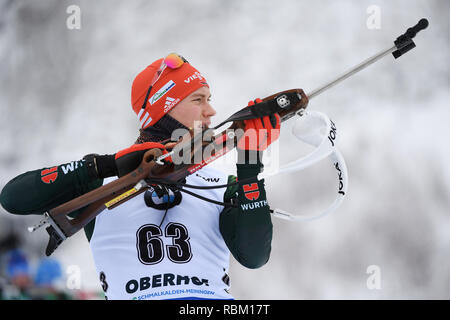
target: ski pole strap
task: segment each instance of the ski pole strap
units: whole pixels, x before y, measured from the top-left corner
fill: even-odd
[[[271,115],[278,112],[285,110],[289,106],[295,105],[300,102],[301,97],[295,92],[285,92],[272,99],[246,107],[238,111],[232,115],[227,119],[218,125],[213,128],[216,129],[220,127],[226,123],[239,120],[245,120],[259,118]]]
[[[336,197],[333,203],[325,210],[319,214],[313,215],[294,215],[277,208],[272,211],[273,216],[284,219],[295,221],[301,220],[306,221],[320,218],[336,210],[341,204],[347,192],[348,184],[348,179],[347,168],[343,156],[337,148],[338,133],[335,123],[328,118],[325,114],[313,111],[304,111],[297,121],[293,128],[293,134],[300,140],[317,148],[306,156],[282,166],[278,171],[271,172],[266,174],[262,173],[260,178],[266,178],[275,174],[292,172],[302,170],[328,157],[336,171],[338,180]]]

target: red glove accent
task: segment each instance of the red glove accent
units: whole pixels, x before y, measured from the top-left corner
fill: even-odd
[[[117,176],[121,177],[127,174],[135,169],[140,165],[145,154],[148,150],[156,148],[161,149],[163,154],[167,154],[166,146],[169,147],[169,144],[165,145],[155,142],[147,142],[140,144],[135,144],[130,147],[120,151],[115,154],[115,160]],[[171,157],[167,157],[162,161],[173,162]]]
[[[169,153],[166,151],[165,146],[160,143],[154,142],[144,142],[146,143],[139,144],[135,144],[130,147],[120,151],[116,153],[115,158],[116,160],[126,155],[134,152],[143,151],[147,151],[154,148],[162,149],[163,154]]]
[[[272,142],[276,141],[279,137],[281,120],[279,115],[276,113],[273,115],[255,119],[244,120],[245,126],[245,131],[243,135],[238,142],[237,147],[242,150],[253,150],[262,151],[266,149]],[[248,106],[263,102],[259,98],[254,101],[249,101]]]

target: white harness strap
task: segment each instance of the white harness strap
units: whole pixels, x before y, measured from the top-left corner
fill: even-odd
[[[328,157],[331,161],[337,173],[338,179],[338,187],[336,199],[327,209],[319,214],[313,215],[294,215],[278,208],[273,209],[272,216],[293,221],[308,221],[320,218],[336,210],[341,204],[347,192],[348,184],[348,177],[346,164],[342,155],[336,146],[338,136],[335,124],[323,113],[312,111],[304,111],[297,120],[293,128],[292,132],[299,140],[316,147],[311,153],[306,156],[282,166],[278,171],[260,175],[261,179],[277,174],[302,170]]]

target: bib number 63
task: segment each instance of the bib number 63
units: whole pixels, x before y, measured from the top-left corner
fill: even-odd
[[[157,264],[163,260],[165,251],[166,248],[168,258],[175,263],[186,263],[191,260],[192,256],[191,246],[189,242],[190,238],[186,227],[179,223],[169,223],[163,231],[159,226],[152,224],[147,224],[140,227],[136,233],[137,241],[137,248],[139,261],[144,264],[149,265]],[[172,238],[172,244],[164,246],[162,237]]]

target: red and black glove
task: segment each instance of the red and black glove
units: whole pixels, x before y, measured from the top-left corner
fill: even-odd
[[[244,120],[245,125],[244,134],[240,137],[238,137],[237,149],[238,153],[238,165],[243,164],[255,164],[262,168],[262,158],[263,150],[267,149],[268,146],[279,138],[281,121],[279,115],[276,113],[269,116],[254,119]],[[248,103],[249,107],[262,102],[262,100],[258,98]]]
[[[141,164],[144,154],[149,150],[156,148],[160,149],[164,155],[168,153],[167,148],[171,148],[175,143],[169,143],[165,145],[155,142],[146,142],[141,144],[135,144],[128,148],[122,150],[113,155],[105,155],[91,154],[84,157],[88,170],[89,175],[93,178],[105,178],[113,176],[121,177],[129,173],[135,169]],[[172,161],[170,156],[163,160],[166,161]]]
[[[279,138],[281,121],[279,115],[276,113],[269,116],[265,116],[261,118],[252,119],[244,120],[245,125],[244,134],[238,141],[237,148],[241,150],[247,150],[262,151],[266,149],[271,143],[275,141]],[[263,101],[258,98],[248,103],[249,107],[262,102]]]
[[[137,168],[141,163],[144,155],[148,150],[157,148],[161,150],[163,154],[167,154],[166,146],[160,143],[154,142],[146,142],[141,144],[135,144],[130,147],[120,151],[115,154],[115,161],[117,169],[117,176],[120,177],[125,175]],[[171,157],[168,157],[163,160],[166,161],[171,161]]]

